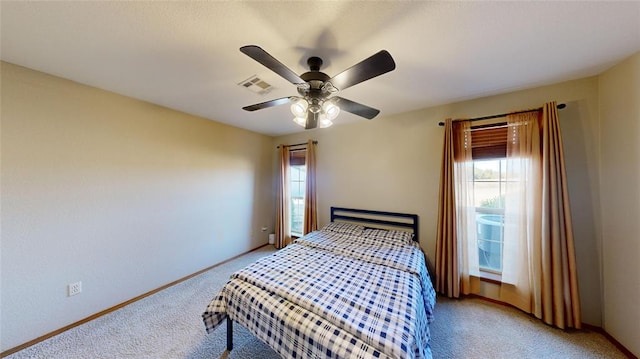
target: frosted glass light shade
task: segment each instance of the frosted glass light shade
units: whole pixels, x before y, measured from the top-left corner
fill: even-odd
[[[333,123],[326,115],[322,114],[319,117],[318,126],[321,128],[325,128],[330,127]]]
[[[334,120],[339,114],[340,112],[340,108],[332,101],[326,101],[323,105],[323,111],[327,119],[330,121]]]
[[[295,100],[291,106],[291,111],[293,115],[297,118],[303,118],[306,116],[307,112],[308,104],[306,100],[302,98],[297,98],[299,99]]]
[[[293,120],[293,122],[303,127],[306,127],[306,118],[302,117],[295,117]]]

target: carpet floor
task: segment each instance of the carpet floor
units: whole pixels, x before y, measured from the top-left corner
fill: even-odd
[[[207,336],[200,316],[210,301],[224,285],[231,274],[259,258],[275,251],[272,246],[265,246],[181,283],[11,355],[7,359],[38,358],[63,358],[67,359],[94,358],[168,358],[200,359],[205,358],[265,358],[280,358],[276,353],[240,325],[234,325],[234,348],[232,352],[226,352],[226,326],[222,325],[213,333]],[[451,300],[439,297],[435,312],[436,320],[431,326],[433,355],[435,359],[446,358],[626,358],[623,354],[600,333],[585,331],[564,331],[553,328],[515,309],[476,299]]]

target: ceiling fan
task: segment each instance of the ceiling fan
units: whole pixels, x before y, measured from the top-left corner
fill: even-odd
[[[284,104],[292,103],[291,110],[295,117],[293,121],[306,129],[321,128],[330,126],[341,110],[369,119],[373,118],[378,115],[380,111],[374,108],[334,95],[339,91],[391,71],[395,69],[395,62],[389,53],[385,49],[379,52],[332,77],[320,71],[323,62],[321,58],[313,56],[306,61],[311,71],[298,75],[261,48],[255,45],[241,46],[240,51],[276,73],[296,86],[300,96],[285,97],[244,107],[245,111],[253,111]]]

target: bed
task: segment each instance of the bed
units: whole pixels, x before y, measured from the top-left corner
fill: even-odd
[[[283,357],[290,358],[431,358],[429,324],[433,319],[435,295],[418,242],[418,216],[411,214],[331,207],[331,222],[320,230],[305,235],[283,249],[259,260],[232,275],[230,280],[208,306],[202,316],[207,333],[214,332],[226,319],[227,327],[227,350],[233,350],[232,326],[234,322],[241,324]]]

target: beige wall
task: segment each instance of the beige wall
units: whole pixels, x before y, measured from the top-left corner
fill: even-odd
[[[181,113],[2,62],[1,127],[2,236],[1,249],[1,351],[8,349],[234,256],[266,243],[273,222],[272,173],[273,153],[272,138]],[[84,293],[73,297],[66,297],[66,284],[82,280]],[[262,225],[269,225],[269,232],[260,232]]]
[[[318,187],[319,221],[323,224],[329,221],[329,206],[336,206],[417,213],[420,219],[420,241],[430,260],[434,259],[438,195],[442,154],[443,128],[436,124],[448,117],[457,118],[474,117],[536,107],[552,100],[567,104],[567,108],[559,111],[567,160],[570,195],[576,240],[577,261],[584,322],[601,326],[601,293],[599,256],[600,236],[600,221],[598,163],[598,102],[597,77],[585,79],[426,109],[394,116],[384,116],[368,121],[363,119],[357,123],[342,125],[337,124],[327,129],[320,129],[276,138],[274,143],[298,143],[310,138],[318,139]]]
[[[601,162],[602,234],[603,248],[602,255],[603,261],[604,329],[636,355],[640,356],[640,273],[640,110],[640,52],[601,75],[599,80],[602,155]]]

